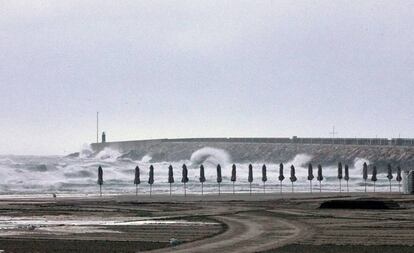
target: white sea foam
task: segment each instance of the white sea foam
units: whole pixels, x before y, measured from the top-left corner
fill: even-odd
[[[296,167],[303,167],[307,166],[307,165],[311,160],[312,158],[313,157],[307,154],[298,154],[290,161],[286,162],[287,165],[294,165]]]
[[[207,164],[214,165],[220,164],[220,165],[224,166],[228,165],[231,161],[231,158],[227,151],[221,149],[208,147],[204,147],[194,152],[191,156],[190,160],[193,165]]]
[[[119,151],[109,148],[104,148],[103,150],[98,153],[98,154],[94,157],[100,160],[102,160],[110,162],[114,162],[122,155]]]
[[[143,163],[147,163],[151,161],[152,159],[152,157],[151,156],[147,154],[147,156],[146,154],[143,158],[142,156],[141,162]]]
[[[362,175],[363,165],[365,162],[368,166],[370,164],[369,160],[362,158],[355,158],[353,167],[351,168],[354,172],[353,173],[358,175]]]
[[[189,193],[200,193],[199,172],[199,166],[202,162],[205,167],[205,174],[207,181],[204,185],[204,193],[216,193],[217,189],[216,174],[216,167],[219,162],[222,166],[223,181],[221,185],[222,192],[232,192],[232,186],[230,179],[232,162],[236,163],[237,171],[236,191],[245,192],[249,191],[248,174],[248,163],[242,163],[232,160],[230,156],[225,150],[206,147],[195,151],[187,160],[172,162],[167,161],[153,162],[149,154],[139,161],[117,159],[121,155],[117,150],[105,149],[94,156],[90,155],[81,156],[77,158],[71,157],[44,157],[0,156],[0,194],[5,195],[45,194],[50,197],[51,193],[78,195],[87,194],[91,195],[96,194],[98,188],[96,184],[98,166],[102,166],[104,173],[104,194],[122,194],[135,192],[134,179],[134,168],[139,165],[141,173],[141,184],[138,189],[141,194],[149,192],[148,178],[149,166],[153,164],[155,181],[152,189],[156,193],[167,193],[169,189],[168,182],[168,166],[172,164],[176,183],[172,186],[175,194],[182,194],[181,174],[183,162],[188,165],[188,176],[190,181],[187,185]],[[309,191],[309,181],[307,181],[307,165],[312,157],[307,154],[298,154],[290,161],[283,161],[285,166],[285,185],[290,184],[289,177],[291,164],[295,165],[298,180],[295,184],[295,191]],[[357,158],[350,167],[350,177],[349,186],[351,191],[363,191],[361,175],[363,162],[370,162],[363,158]],[[324,180],[321,187],[326,191],[338,191],[337,166],[324,166],[323,170]],[[267,163],[267,192],[279,192],[279,187],[278,175],[279,163]],[[261,170],[263,163],[252,163],[254,176],[253,191],[262,191]],[[385,176],[380,175],[377,184],[377,191],[388,191],[388,182]],[[320,186],[315,179],[313,183],[315,187]],[[314,173],[316,176],[316,166],[314,166]]]
[[[88,144],[83,144],[83,145],[79,154],[79,157],[82,158],[86,158],[92,155],[93,153],[93,151],[90,145]]]

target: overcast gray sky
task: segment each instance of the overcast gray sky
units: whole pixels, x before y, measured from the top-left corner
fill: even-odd
[[[400,133],[402,137],[411,137],[414,123],[414,1],[185,1],[36,1],[0,0],[0,154],[62,154],[79,150],[82,144],[95,141],[95,113],[100,110],[102,130],[106,130],[109,140],[186,137],[275,136],[327,136],[335,124],[340,137],[396,137]]]

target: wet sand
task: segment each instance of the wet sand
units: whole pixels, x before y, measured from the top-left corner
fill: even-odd
[[[414,196],[382,193],[341,193],[298,193],[288,194],[242,194],[172,196],[165,195],[147,196],[110,196],[87,198],[51,198],[37,199],[25,198],[0,200],[0,250],[7,252],[140,252],[148,250],[152,252],[348,252],[414,252]],[[323,201],[337,199],[361,199],[359,198],[393,200],[399,204],[400,208],[381,210],[337,209],[319,209],[320,205]],[[173,237],[182,243],[172,248],[168,241]]]

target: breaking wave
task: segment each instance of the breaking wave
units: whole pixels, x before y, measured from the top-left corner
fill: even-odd
[[[104,160],[110,162],[114,162],[122,155],[119,151],[108,148],[105,148],[96,155],[95,158],[102,160]]]
[[[286,164],[289,165],[293,164],[294,165],[298,167],[302,167],[307,166],[307,165],[311,160],[312,158],[313,157],[307,154],[297,154],[292,160],[287,162]]]
[[[205,164],[217,166],[215,165],[220,164],[223,166],[227,165],[231,162],[231,158],[227,151],[220,149],[208,147],[204,147],[192,153],[190,160],[192,165],[196,165]]]
[[[142,156],[141,162],[146,163],[150,162],[152,159],[152,157],[151,156],[147,154],[147,156],[146,154],[143,158]]]

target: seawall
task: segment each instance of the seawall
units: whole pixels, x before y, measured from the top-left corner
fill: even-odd
[[[335,165],[340,161],[344,163],[353,164],[356,158],[361,158],[369,160],[371,164],[376,164],[381,172],[385,170],[388,163],[390,163],[394,166],[400,166],[404,169],[414,168],[414,146],[408,145],[398,145],[391,140],[383,139],[359,139],[361,144],[347,144],[347,141],[352,139],[340,139],[304,138],[300,139],[280,138],[202,138],[198,139],[165,139],[134,141],[112,142],[91,144],[92,148],[96,153],[106,148],[116,149],[122,153],[124,158],[130,158],[134,160],[139,160],[146,155],[151,156],[153,162],[166,161],[177,161],[190,159],[192,153],[204,147],[209,147],[222,149],[227,151],[231,156],[233,162],[252,162],[275,163],[285,162],[291,160],[298,154],[307,154],[312,157],[311,162],[315,164],[330,165]],[[372,141],[374,140],[382,140],[381,144]],[[324,144],[319,143],[315,140],[323,141]],[[408,140],[408,144],[413,143]]]

